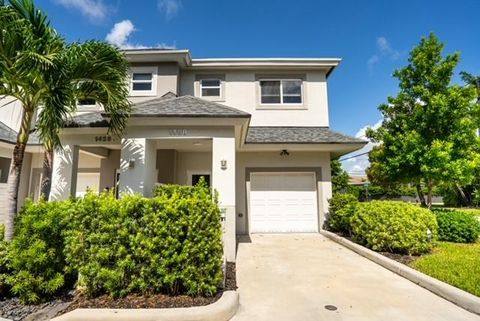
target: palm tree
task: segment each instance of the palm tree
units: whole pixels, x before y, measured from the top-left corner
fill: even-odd
[[[23,157],[30,133],[34,116],[38,113],[38,121],[35,129],[45,148],[45,158],[49,159],[45,172],[50,173],[46,177],[50,177],[54,148],[61,148],[59,134],[68,118],[76,109],[77,99],[90,98],[97,100],[110,115],[110,131],[118,135],[125,126],[130,109],[130,105],[127,99],[128,64],[122,54],[115,48],[105,43],[94,41],[66,45],[64,40],[50,26],[47,17],[35,7],[32,0],[9,0],[7,5],[4,1],[0,1],[0,89],[0,95],[13,97],[22,103],[22,119],[13,153],[12,161],[8,179],[8,191],[9,195],[7,219],[5,226],[5,237],[8,241],[13,235],[13,223],[17,210],[17,200]]]
[[[480,76],[475,76],[469,73],[462,71],[460,73],[462,80],[468,85],[466,86],[471,86],[475,88],[477,93],[477,103],[480,103]]]
[[[51,184],[52,165],[54,149],[61,146],[58,135],[68,117],[76,108],[77,101],[89,99],[101,104],[110,117],[110,131],[119,135],[123,129],[130,110],[130,104],[127,99],[128,93],[128,64],[123,55],[117,49],[106,43],[94,41],[83,43],[76,43],[68,45],[62,53],[60,72],[52,78],[51,87],[56,94],[48,97],[40,114],[36,129],[44,146],[44,156],[41,194],[47,199],[49,195]],[[59,96],[64,97],[62,104],[48,100]]]

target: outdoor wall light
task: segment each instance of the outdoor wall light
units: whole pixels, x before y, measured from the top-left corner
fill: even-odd
[[[285,149],[281,151],[280,156],[288,156],[291,154]]]
[[[130,159],[128,163],[128,167],[130,168],[134,168],[135,166],[135,161],[134,159]]]
[[[226,170],[227,168],[227,160],[223,160],[225,159],[221,160],[221,168],[222,170]]]

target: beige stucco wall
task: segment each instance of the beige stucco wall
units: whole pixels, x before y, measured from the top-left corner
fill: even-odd
[[[110,150],[107,158],[101,159],[100,174],[100,191],[103,191],[106,187],[112,188],[114,187],[116,171],[120,168],[120,150]]]
[[[247,189],[245,178],[246,168],[265,167],[276,167],[280,168],[291,167],[321,167],[322,178],[317,187],[319,200],[319,222],[322,222],[324,214],[328,211],[328,204],[327,199],[331,197],[330,166],[330,154],[325,152],[299,152],[291,151],[289,156],[280,156],[280,152],[243,152],[237,153],[236,184],[236,230],[237,234],[244,234],[248,233],[248,222],[247,199],[246,195]]]
[[[180,76],[180,95],[187,95],[200,96],[196,79],[196,75],[209,74],[220,74],[225,75],[225,85],[224,100],[219,102],[224,104],[247,112],[252,114],[251,126],[329,126],[328,109],[327,86],[325,72],[321,71],[313,71],[303,72],[293,71],[290,73],[269,72],[241,71],[233,71],[203,71],[199,72],[191,71],[183,71]],[[275,107],[277,109],[262,109],[265,107],[259,105],[259,84],[256,77],[266,78],[270,73],[273,78],[280,77],[288,77],[288,75],[301,75],[304,79],[304,103],[302,108],[286,105]]]
[[[160,97],[168,92],[171,92],[176,94],[178,93],[179,77],[178,79],[179,71],[179,66],[175,63],[171,63],[151,64],[145,63],[147,64],[135,64],[131,67],[148,67],[152,66],[157,68],[158,72],[156,80],[156,96],[142,96],[140,95],[130,96],[130,100],[132,103],[136,103]]]
[[[188,175],[189,171],[193,172],[202,173],[211,173],[212,167],[212,156],[211,152],[177,152],[176,178],[176,183],[179,184],[186,185],[190,183]]]

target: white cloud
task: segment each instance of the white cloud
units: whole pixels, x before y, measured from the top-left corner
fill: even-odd
[[[374,65],[378,63],[384,57],[386,57],[392,60],[396,60],[400,58],[402,54],[401,53],[401,52],[393,48],[390,43],[386,38],[382,36],[383,37],[378,37],[376,41],[377,53],[373,55],[367,60],[367,64],[370,69],[372,69]]]
[[[152,48],[154,47],[138,44],[133,44],[129,41],[129,37],[137,30],[134,25],[130,20],[127,19],[120,22],[116,23],[106,37],[106,41],[122,49],[143,49]],[[166,49],[174,49],[176,48],[175,44],[171,45],[164,43],[159,43],[153,48]]]
[[[177,15],[178,11],[181,9],[182,5],[181,0],[158,0],[158,9],[165,14],[166,19],[168,20],[172,18]]]
[[[107,11],[108,11],[107,7],[102,0],[54,0],[59,4],[67,8],[76,10],[80,11],[83,15],[88,17],[89,19],[99,21],[104,19],[107,15]]]
[[[365,171],[370,165],[368,158],[368,152],[376,145],[370,141],[361,149],[356,151],[349,154],[345,155],[341,158],[342,166],[351,176],[361,176],[365,175]],[[366,139],[366,132],[368,128],[376,129],[380,127],[383,120],[379,120],[373,125],[367,125],[359,129],[355,136],[355,137],[359,138]],[[356,157],[350,158],[351,156],[361,155]]]

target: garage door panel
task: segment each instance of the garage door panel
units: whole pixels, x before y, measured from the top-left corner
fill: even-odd
[[[316,181],[314,173],[252,173],[251,177],[250,204],[250,231],[253,233],[260,232],[264,233],[273,232],[318,232],[318,225]]]

